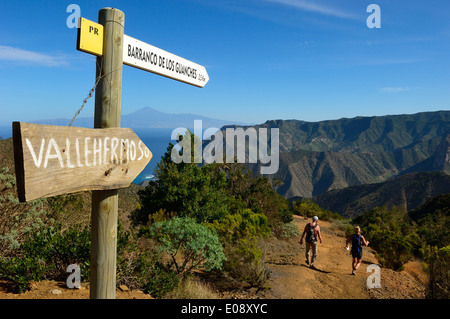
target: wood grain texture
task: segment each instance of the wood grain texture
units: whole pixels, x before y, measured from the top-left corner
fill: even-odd
[[[105,128],[120,127],[121,109],[122,73],[123,65],[123,42],[125,14],[121,11],[113,8],[104,8],[99,11],[98,23],[104,26],[103,57],[97,57],[96,78],[101,77],[96,89],[95,100],[94,128]],[[118,208],[118,195],[117,190],[100,191],[96,190],[92,192],[92,208],[91,217],[92,221],[91,240],[90,299],[115,299],[116,285],[116,255]]]
[[[116,286],[117,232],[118,208],[118,190],[109,190],[105,191],[92,191],[92,216],[91,227],[90,286],[90,299],[115,299]]]
[[[102,77],[96,88],[95,99],[94,122],[94,128],[101,128],[120,127],[121,111],[122,72],[123,70],[123,46],[124,24],[125,16],[120,10],[109,8],[104,8],[99,11],[99,24],[104,25],[103,46],[103,56],[97,57],[96,79]]]
[[[151,152],[131,129],[125,128],[94,129],[33,124],[20,122],[13,122],[13,135],[18,194],[20,201],[25,201],[62,194],[88,190],[107,190],[128,187],[149,162],[152,156]]]

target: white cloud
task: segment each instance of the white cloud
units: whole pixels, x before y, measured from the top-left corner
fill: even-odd
[[[40,65],[53,67],[60,66],[68,65],[69,64],[64,57],[60,56],[54,56],[46,54],[25,50],[8,46],[4,46],[0,45],[0,60],[13,61],[15,62],[37,64]]]
[[[344,11],[324,4],[318,4],[317,1],[297,0],[265,0],[263,1],[275,3],[288,6],[297,9],[317,13],[324,15],[331,16],[348,19],[358,19],[358,17],[353,14]]]
[[[383,87],[382,89],[381,87],[381,92],[386,93],[396,93],[408,91],[411,89],[408,87]]]

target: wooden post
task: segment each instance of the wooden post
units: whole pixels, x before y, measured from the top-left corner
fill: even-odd
[[[120,127],[121,101],[123,56],[124,13],[118,9],[110,8],[104,8],[99,11],[98,23],[104,25],[103,50],[103,56],[97,57],[96,80],[99,76],[103,76],[96,87],[95,102],[94,128],[101,128]],[[118,190],[108,190],[104,191],[92,191],[91,245],[90,294],[90,299],[115,299],[116,291],[116,262],[118,203]]]

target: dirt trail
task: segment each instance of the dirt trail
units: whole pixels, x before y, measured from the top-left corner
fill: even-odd
[[[345,238],[339,230],[333,228],[330,222],[319,221],[323,242],[318,244],[318,252],[314,269],[305,264],[305,245],[299,246],[299,236],[285,243],[284,247],[279,247],[283,252],[279,252],[278,257],[269,253],[268,265],[272,272],[269,283],[271,290],[266,297],[287,299],[292,298],[299,299],[318,298],[322,299],[335,298],[364,299],[369,298],[366,282],[368,274],[366,270],[367,265],[377,262],[371,250],[366,248],[364,250],[363,262],[359,268],[356,276],[351,274],[351,257],[345,247]],[[309,220],[295,216],[294,221],[301,231]],[[279,243],[273,244],[277,246],[284,246]]]
[[[266,257],[267,265],[271,271],[270,278],[266,285],[271,289],[260,289],[252,288],[221,294],[221,298],[231,298],[296,299],[343,299],[394,298],[398,299],[413,298],[424,298],[426,276],[419,262],[411,262],[405,265],[405,271],[397,272],[381,267],[381,288],[368,289],[366,282],[368,277],[371,273],[366,272],[367,266],[373,263],[378,263],[370,247],[364,247],[363,262],[359,268],[356,276],[351,275],[351,257],[349,253],[344,247],[346,239],[342,231],[338,229],[335,223],[319,221],[324,244],[319,244],[315,268],[309,268],[305,262],[305,245],[299,246],[300,236],[286,240],[270,239],[266,250]],[[33,284],[31,290],[21,294],[11,293],[7,282],[0,281],[0,299],[89,299],[89,293],[88,284],[82,284],[82,289],[68,289],[63,282],[44,281]],[[117,288],[116,299],[152,299],[150,296],[138,290],[130,291]],[[295,215],[293,223],[302,231],[308,220]]]
[[[344,233],[333,224],[329,222],[319,221],[323,240],[323,244],[319,244],[317,258],[313,269],[305,264],[305,245],[300,246],[299,241],[300,236],[283,242],[275,241],[269,243],[268,256],[268,266],[272,272],[268,285],[272,288],[264,294],[264,298],[283,299],[356,299],[379,298],[423,298],[423,288],[424,275],[418,268],[416,264],[407,268],[415,269],[412,273],[416,274],[416,278],[408,272],[399,273],[381,267],[381,282],[382,288],[367,289],[367,279],[373,272],[367,272],[367,266],[379,263],[370,247],[364,247],[363,261],[355,276],[351,274],[351,263],[352,259],[348,251],[344,248],[346,239]],[[294,216],[294,224],[298,225],[299,229],[303,232],[304,226],[310,221],[298,216]]]

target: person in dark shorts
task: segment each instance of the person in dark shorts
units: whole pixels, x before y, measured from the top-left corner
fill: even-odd
[[[351,253],[352,257],[352,275],[356,275],[356,271],[359,267],[362,261],[362,252],[363,254],[362,245],[363,244],[368,247],[369,243],[370,242],[366,240],[362,234],[361,236],[361,230],[359,226],[358,226],[356,227],[355,228],[355,234],[354,234],[347,239],[346,243],[346,247],[348,250],[348,245],[351,241],[352,243]]]

